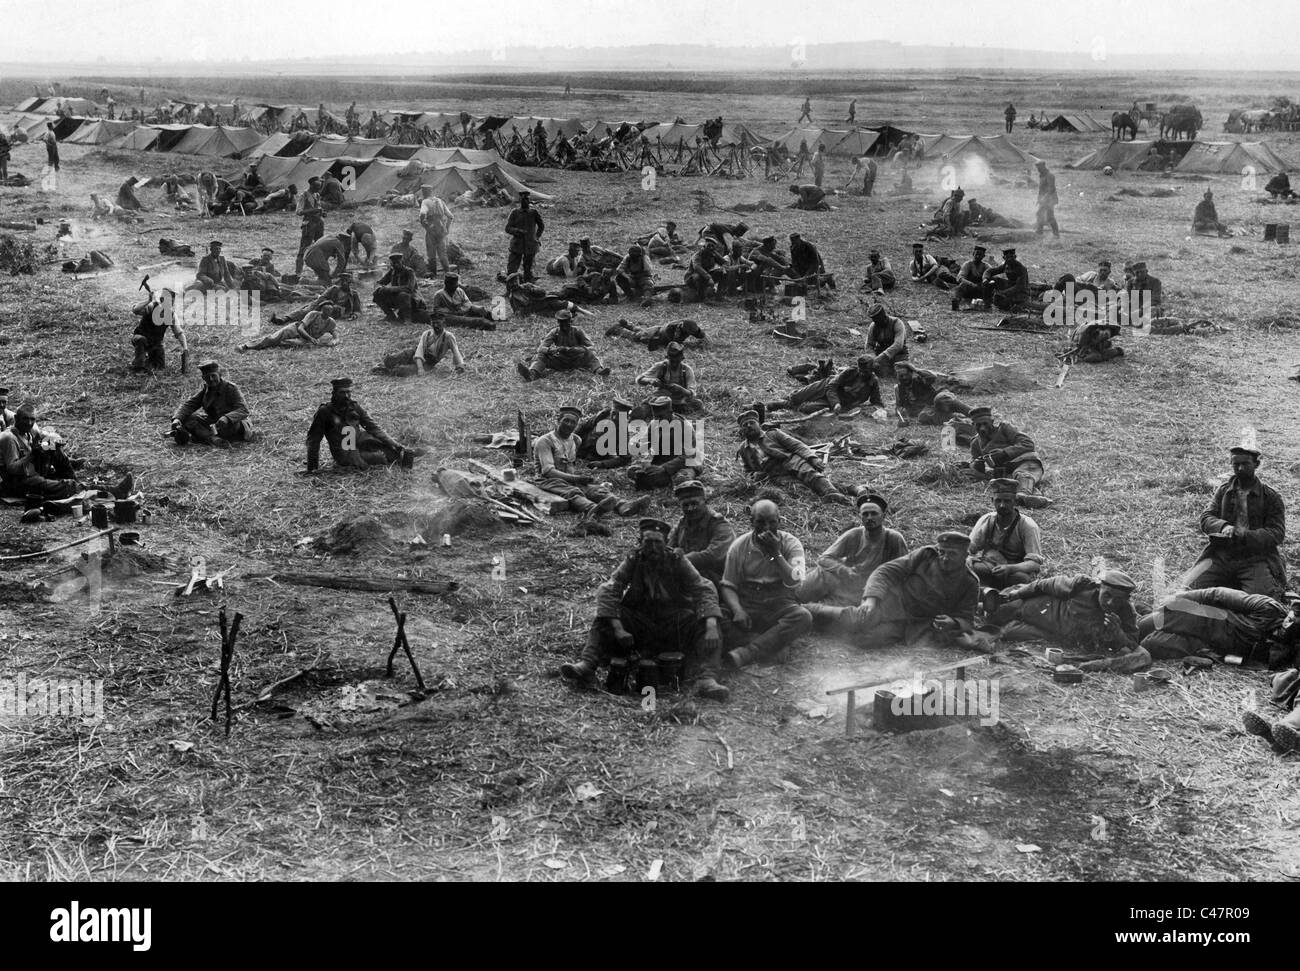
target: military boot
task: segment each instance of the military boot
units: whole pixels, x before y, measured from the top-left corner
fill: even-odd
[[[597,668],[596,664],[585,658],[577,662],[568,662],[561,665],[559,670],[562,677],[569,681],[577,682],[582,685],[588,685],[593,684]]]
[[[1300,707],[1297,707],[1283,719],[1272,726],[1272,739],[1277,746],[1284,751],[1300,751]]]

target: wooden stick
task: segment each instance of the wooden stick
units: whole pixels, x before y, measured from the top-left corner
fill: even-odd
[[[116,531],[116,527],[110,527],[85,537],[65,543],[47,550],[18,555],[0,557],[0,562],[26,560],[46,556],[59,551],[89,542],[100,537],[110,535]]]
[[[850,690],[846,694],[847,701],[845,727],[845,733],[846,737],[853,737],[856,726],[856,691]]]
[[[727,758],[727,768],[730,770],[734,770],[734,761],[733,752],[731,748],[724,738],[719,734],[715,732],[715,737],[723,746],[726,752]]]
[[[919,672],[914,672],[910,675],[892,678],[882,681],[847,686],[829,690],[825,693],[829,696],[879,687],[910,679],[918,675],[923,677],[952,670],[961,670],[965,668],[991,663],[992,655],[983,655],[965,659],[935,668],[925,669]]]

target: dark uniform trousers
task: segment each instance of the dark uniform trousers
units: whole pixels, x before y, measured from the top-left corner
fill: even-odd
[[[706,653],[703,643],[705,623],[693,609],[636,610],[623,605],[619,609],[620,620],[634,641],[632,649],[641,659],[652,659],[661,653],[680,652],[688,658],[688,676],[718,679],[721,673],[721,648]],[[608,618],[597,618],[590,629],[581,659],[599,668],[611,657],[628,657],[630,653],[617,644]]]
[[[788,588],[779,583],[763,584],[745,582],[737,592],[741,606],[750,617],[751,627],[747,631],[729,619],[723,619],[723,637],[729,647],[747,646],[755,651],[760,661],[772,658],[812,629],[812,615],[798,600],[798,588]]]

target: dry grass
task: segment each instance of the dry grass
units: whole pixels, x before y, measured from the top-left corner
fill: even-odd
[[[144,539],[168,568],[117,583],[99,615],[39,601],[20,584],[56,563],[13,572],[0,587],[4,671],[78,671],[107,681],[107,725],[26,722],[0,737],[0,872],[19,879],[140,878],[644,879],[659,859],[664,879],[1147,879],[1295,877],[1294,767],[1239,730],[1240,694],[1263,679],[1235,671],[1182,679],[1169,692],[1134,696],[1126,679],[1095,675],[1078,688],[1056,687],[1022,654],[1003,664],[1002,727],[843,740],[840,709],[809,719],[798,703],[824,703],[826,688],[950,660],[891,651],[866,658],[837,640],[813,639],[787,668],[737,676],[730,706],[685,703],[651,717],[632,700],[569,692],[552,674],[584,641],[594,590],[633,540],[626,523],[609,539],[572,538],[566,523],[453,536],[452,546],[413,550],[398,541],[326,558],[297,542],[368,514],[392,527],[436,508],[432,469],[468,457],[503,464],[470,437],[513,426],[516,406],[540,432],[561,402],[598,408],[653,360],[639,346],[602,337],[619,314],[648,326],[674,319],[667,306],[606,308],[586,326],[614,376],[566,375],[522,386],[510,368],[549,326],[537,318],[460,336],[470,370],[417,382],[371,376],[369,367],[416,332],[381,322],[372,306],[333,349],[233,353],[234,334],[192,334],[195,357],[219,356],[254,406],[262,443],[215,453],[174,449],[157,435],[194,378],[130,376],[127,307],[139,277],[127,273],[78,282],[47,273],[0,281],[0,372],[101,471],[135,470],[155,513]],[[1258,325],[1277,316],[1289,253],[1254,240],[1187,239],[1188,198],[1104,200],[1119,185],[1166,181],[1068,172],[1056,164],[1064,239],[1019,247],[1037,281],[1081,270],[1099,257],[1147,259],[1179,313],[1235,325],[1234,332],[1194,338],[1124,338],[1128,355],[1115,365],[1076,367],[1058,392],[1052,339],[971,330],[990,319],[949,313],[944,295],[904,285],[890,297],[896,311],[923,321],[933,339],[913,355],[923,368],[1013,362],[1049,388],[982,399],[1034,436],[1047,457],[1054,508],[1037,514],[1052,571],[1088,571],[1098,556],[1136,576],[1149,603],[1155,557],[1173,578],[1197,556],[1196,516],[1243,425],[1255,427],[1268,457],[1263,472],[1288,497],[1299,456],[1287,329]],[[789,390],[785,369],[805,356],[748,324],[738,306],[689,307],[711,338],[691,359],[706,388],[706,469],[721,509],[737,524],[754,495],[734,472],[733,416],[751,401]],[[648,199],[632,177],[557,174],[546,251],[579,234],[616,246],[671,215],[689,229],[723,213],[694,214],[699,189],[722,209],[762,199],[785,205],[783,185],[667,178]],[[939,190],[910,198],[840,198],[838,212],[755,214],[756,233],[800,231],[817,242],[842,282],[840,299],[810,315],[838,362],[857,355],[860,311],[848,294],[861,277],[867,243],[886,246],[897,270]],[[357,396],[392,433],[430,449],[415,474],[300,477],[306,423],[338,372],[358,378]],[[920,461],[833,461],[837,481],[867,484],[891,497],[893,523],[914,545],[986,508],[981,492],[942,471],[934,429],[906,429],[933,449]],[[393,623],[382,597],[249,580],[279,568],[460,578],[462,589],[446,598],[399,598],[431,696],[411,704],[409,671],[358,709],[356,687],[381,681]],[[141,235],[94,226],[120,266],[154,261],[159,234],[200,246],[214,236],[241,255],[268,241],[284,254],[297,243],[293,218],[196,220],[155,213]],[[219,648],[212,597],[178,600],[153,580],[181,580],[196,553],[230,574],[226,600],[245,615],[232,681],[240,718],[229,741],[207,719]],[[58,203],[30,191],[0,190],[6,214],[47,217],[84,217],[88,194],[181,162],[69,149]],[[1003,92],[918,86],[891,114],[928,129],[993,131]],[[460,212],[454,233],[477,263],[469,281],[488,287],[504,259],[503,212]],[[812,503],[800,486],[779,490],[786,524],[815,556],[848,524],[843,510]],[[737,95],[724,112],[774,134],[793,104]],[[716,114],[713,98],[660,91],[635,95],[645,114]],[[1222,219],[1257,228],[1264,209],[1226,179],[1214,183]],[[1032,217],[1033,190],[1001,183],[971,194],[1012,217]],[[1040,134],[1016,140],[1057,163],[1093,148],[1094,139]],[[0,518],[5,553],[31,549],[34,535],[9,513]],[[860,419],[850,429],[869,448],[889,445],[895,429]],[[385,247],[411,219],[379,208],[369,211]],[[319,661],[315,669],[256,707],[259,691]],[[39,174],[35,148],[18,148],[11,168]],[[37,529],[50,544],[77,531],[64,521]],[[539,115],[586,111],[539,99],[528,106]],[[1108,820],[1110,840],[1094,840],[1092,815]],[[1128,88],[1096,94],[1100,102],[1132,101]],[[505,556],[507,582],[492,581],[493,558]],[[675,516],[659,496],[651,512]]]

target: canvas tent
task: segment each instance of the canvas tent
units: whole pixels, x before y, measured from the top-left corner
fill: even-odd
[[[989,136],[968,135],[960,136],[945,134],[921,134],[920,138],[924,149],[924,158],[928,161],[940,160],[957,161],[973,156],[979,156],[991,165],[1007,165],[1022,166],[1034,164],[1038,159],[1017,146],[1004,134]]]
[[[264,136],[250,128],[231,128],[223,126],[207,126],[193,125],[170,150],[174,153],[226,158],[238,158],[250,152],[264,140]]]
[[[70,137],[85,124],[95,120],[84,116],[58,116],[45,119],[53,123],[56,139],[63,141]]]
[[[1176,173],[1217,173],[1238,175],[1280,172],[1294,167],[1263,142],[1205,142],[1197,141],[1192,144],[1175,169]]]
[[[94,146],[104,145],[125,136],[135,129],[136,123],[127,121],[111,121],[102,119],[87,122],[78,127],[76,131],[65,140],[67,144]]]
[[[15,105],[13,110],[22,113],[39,111],[41,106],[46,99],[39,97],[29,97]]]
[[[40,109],[42,111],[55,112],[61,108],[64,113],[75,115],[87,116],[99,113],[100,109],[94,102],[84,98],[56,98],[54,99],[47,99]]]
[[[1042,128],[1046,131],[1080,133],[1108,132],[1112,130],[1085,112],[1059,114],[1043,124]]]
[[[868,154],[879,156],[887,155],[897,150],[904,140],[913,136],[914,132],[899,128],[887,122],[878,123],[872,122],[861,127],[876,133],[878,137]]]
[[[161,133],[157,126],[143,126],[133,127],[131,131],[119,136],[106,144],[106,148],[116,150],[143,151],[154,149]]]
[[[1104,147],[1094,151],[1073,162],[1067,164],[1066,168],[1085,170],[1100,170],[1108,166],[1117,171],[1162,171],[1172,162],[1177,163],[1195,143],[1190,141],[1169,141],[1143,140],[1139,141],[1112,141]]]
[[[29,139],[39,136],[45,130],[47,122],[51,120],[49,116],[37,115],[33,116],[24,116],[17,119],[10,128],[16,126],[26,133]]]
[[[247,153],[248,158],[257,158],[267,155],[273,155],[285,157],[294,157],[304,154],[315,140],[315,136],[304,132],[298,132],[290,133],[277,131],[268,136],[259,144]]]
[[[336,136],[317,137],[302,154],[318,158],[335,158],[340,157],[363,158],[375,158],[389,144],[383,139],[347,138]]]
[[[795,128],[769,143],[774,147],[781,144],[792,155],[797,154],[802,143],[806,142],[809,153],[814,153],[819,145],[824,145],[829,156],[859,156],[867,153],[879,137],[874,131],[857,129],[849,130],[810,128]]]

